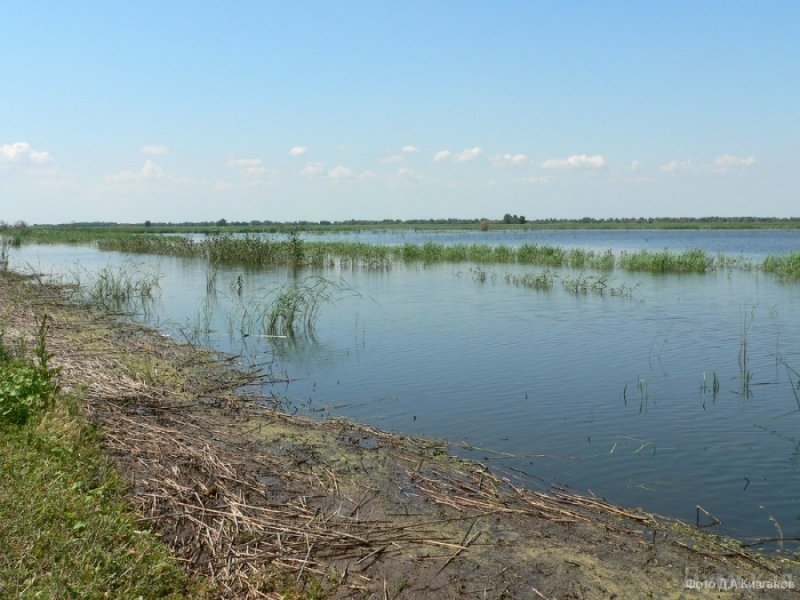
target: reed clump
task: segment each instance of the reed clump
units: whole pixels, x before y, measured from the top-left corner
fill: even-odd
[[[321,307],[326,304],[333,304],[347,293],[358,294],[343,282],[332,281],[319,276],[312,276],[298,281],[294,281],[267,291],[261,295],[243,300],[239,307],[230,314],[229,331],[238,330],[244,335],[259,335],[294,338],[298,336],[314,338],[314,329]]]
[[[618,266],[627,270],[633,270],[657,272],[690,272],[701,273],[712,268],[715,259],[702,249],[691,249],[678,253],[673,253],[665,249],[661,251],[655,251],[644,250],[628,253],[624,253],[619,257]]]
[[[800,279],[800,253],[793,252],[783,256],[770,255],[762,262],[762,268],[768,272],[774,273],[782,279],[791,280],[795,280]]]
[[[108,265],[94,272],[77,266],[71,273],[72,277],[71,285],[81,300],[99,309],[132,313],[147,309],[149,304],[160,290],[161,275],[157,266],[141,265],[128,261],[118,266]]]

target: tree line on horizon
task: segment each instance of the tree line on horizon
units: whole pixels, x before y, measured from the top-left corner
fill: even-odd
[[[30,225],[21,219],[12,224],[0,219],[0,230],[14,229],[19,230],[31,227],[74,228],[154,227],[239,227],[290,226],[302,228],[308,226],[340,226],[443,225],[517,224],[526,225],[607,224],[684,223],[800,223],[800,217],[755,217],[751,216],[733,217],[710,216],[706,217],[623,217],[601,218],[584,217],[577,219],[549,218],[529,219],[522,215],[513,215],[507,212],[502,218],[496,219],[481,218],[399,219],[352,219],[337,221],[324,220],[316,221],[303,220],[293,221],[254,220],[248,221],[229,221],[223,218],[215,221],[154,222],[149,220],[139,223],[122,223],[111,221],[74,222],[52,225]]]

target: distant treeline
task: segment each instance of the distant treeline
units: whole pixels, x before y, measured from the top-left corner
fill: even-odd
[[[560,219],[538,219],[508,214],[496,219],[481,218],[409,219],[385,219],[381,220],[353,219],[338,221],[321,220],[317,221],[304,220],[285,222],[268,220],[230,221],[223,218],[215,221],[186,222],[169,222],[145,221],[140,223],[94,222],[75,222],[53,225],[29,225],[23,221],[17,221],[13,225],[0,220],[0,231],[11,229],[23,234],[28,228],[47,229],[80,229],[84,230],[168,232],[217,231],[275,231],[324,229],[417,228],[489,229],[494,228],[536,229],[601,228],[662,228],[666,229],[741,228],[800,228],[800,217],[643,217]]]

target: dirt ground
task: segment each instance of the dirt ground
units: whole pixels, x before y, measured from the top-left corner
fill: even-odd
[[[26,338],[33,348],[39,318],[48,314],[48,346],[53,364],[61,367],[61,388],[79,396],[88,416],[102,429],[106,450],[130,482],[130,500],[140,512],[142,528],[154,528],[190,572],[214,580],[213,598],[540,598],[555,599],[660,598],[794,598],[800,587],[800,563],[789,557],[773,557],[751,552],[733,540],[722,539],[673,520],[610,505],[600,498],[582,497],[555,488],[545,493],[522,490],[481,464],[451,457],[445,443],[410,438],[343,421],[315,421],[280,413],[271,398],[252,392],[261,374],[243,367],[232,357],[213,355],[147,328],[65,302],[63,290],[4,274],[0,279],[0,320],[7,343]]]

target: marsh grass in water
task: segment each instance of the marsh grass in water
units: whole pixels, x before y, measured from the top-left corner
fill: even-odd
[[[632,287],[625,284],[614,285],[608,276],[592,276],[581,273],[573,277],[566,277],[561,279],[563,287],[576,294],[584,294],[593,293],[601,295],[608,294],[614,296],[620,296],[631,297],[638,291],[639,283]]]
[[[167,236],[119,231],[101,232],[79,232],[49,231],[27,234],[26,240],[40,242],[68,241],[96,244],[99,249],[134,253],[204,258],[216,263],[268,266],[319,267],[335,266],[381,270],[389,269],[394,263],[413,263],[470,262],[484,264],[514,264],[604,270],[620,269],[658,273],[701,273],[723,268],[750,270],[759,269],[775,274],[783,280],[800,280],[800,253],[794,252],[784,256],[772,255],[760,262],[740,256],[714,255],[698,248],[676,252],[665,249],[660,251],[642,250],[615,255],[611,249],[601,252],[577,248],[567,248],[546,244],[523,244],[519,246],[476,244],[442,244],[436,243],[388,245],[341,241],[312,241],[301,238],[298,230],[294,229],[283,239],[256,233],[248,233],[235,237],[228,233],[212,232],[204,238],[191,238],[180,235]]]
[[[673,253],[667,250],[657,252],[645,250],[622,254],[619,259],[618,264],[623,269],[657,272],[689,272],[702,273],[714,266],[714,260],[707,252],[701,249],[692,249],[677,253]]]
[[[301,280],[291,282],[242,301],[229,315],[229,332],[239,331],[243,337],[251,335],[282,336],[293,338],[297,336],[314,337],[314,329],[321,307],[326,304],[333,304],[347,295],[359,294],[343,281],[332,281],[319,276],[311,276]]]
[[[397,262],[411,263],[466,262],[485,264],[516,264],[603,270],[620,269],[658,273],[682,272],[701,273],[720,268],[757,269],[772,272],[785,279],[800,279],[800,252],[783,256],[771,256],[759,263],[745,258],[719,254],[715,256],[702,249],[690,249],[679,252],[642,250],[615,255],[611,249],[601,252],[577,248],[566,248],[545,244],[523,244],[517,247],[500,245],[472,244],[407,243],[395,246],[338,241],[322,242],[301,240],[295,232],[286,240],[247,235],[236,238],[224,235],[213,235],[199,240],[176,236],[134,235],[110,237],[99,240],[98,245],[101,249],[141,253],[204,257],[213,261],[259,265],[328,266],[338,263],[346,268],[387,269]]]
[[[160,291],[160,283],[161,275],[157,266],[149,265],[138,265],[130,261],[118,266],[107,265],[94,273],[78,265],[72,270],[70,283],[77,292],[81,300],[99,309],[104,310],[128,313],[147,312],[153,299]]]
[[[769,255],[763,262],[763,269],[768,272],[774,273],[784,280],[796,280],[800,279],[800,253],[796,252],[792,252],[784,256]]]
[[[548,269],[546,269],[538,275],[529,273],[521,275],[514,275],[507,273],[505,276],[505,282],[518,286],[542,290],[549,290],[553,288],[555,275]]]

